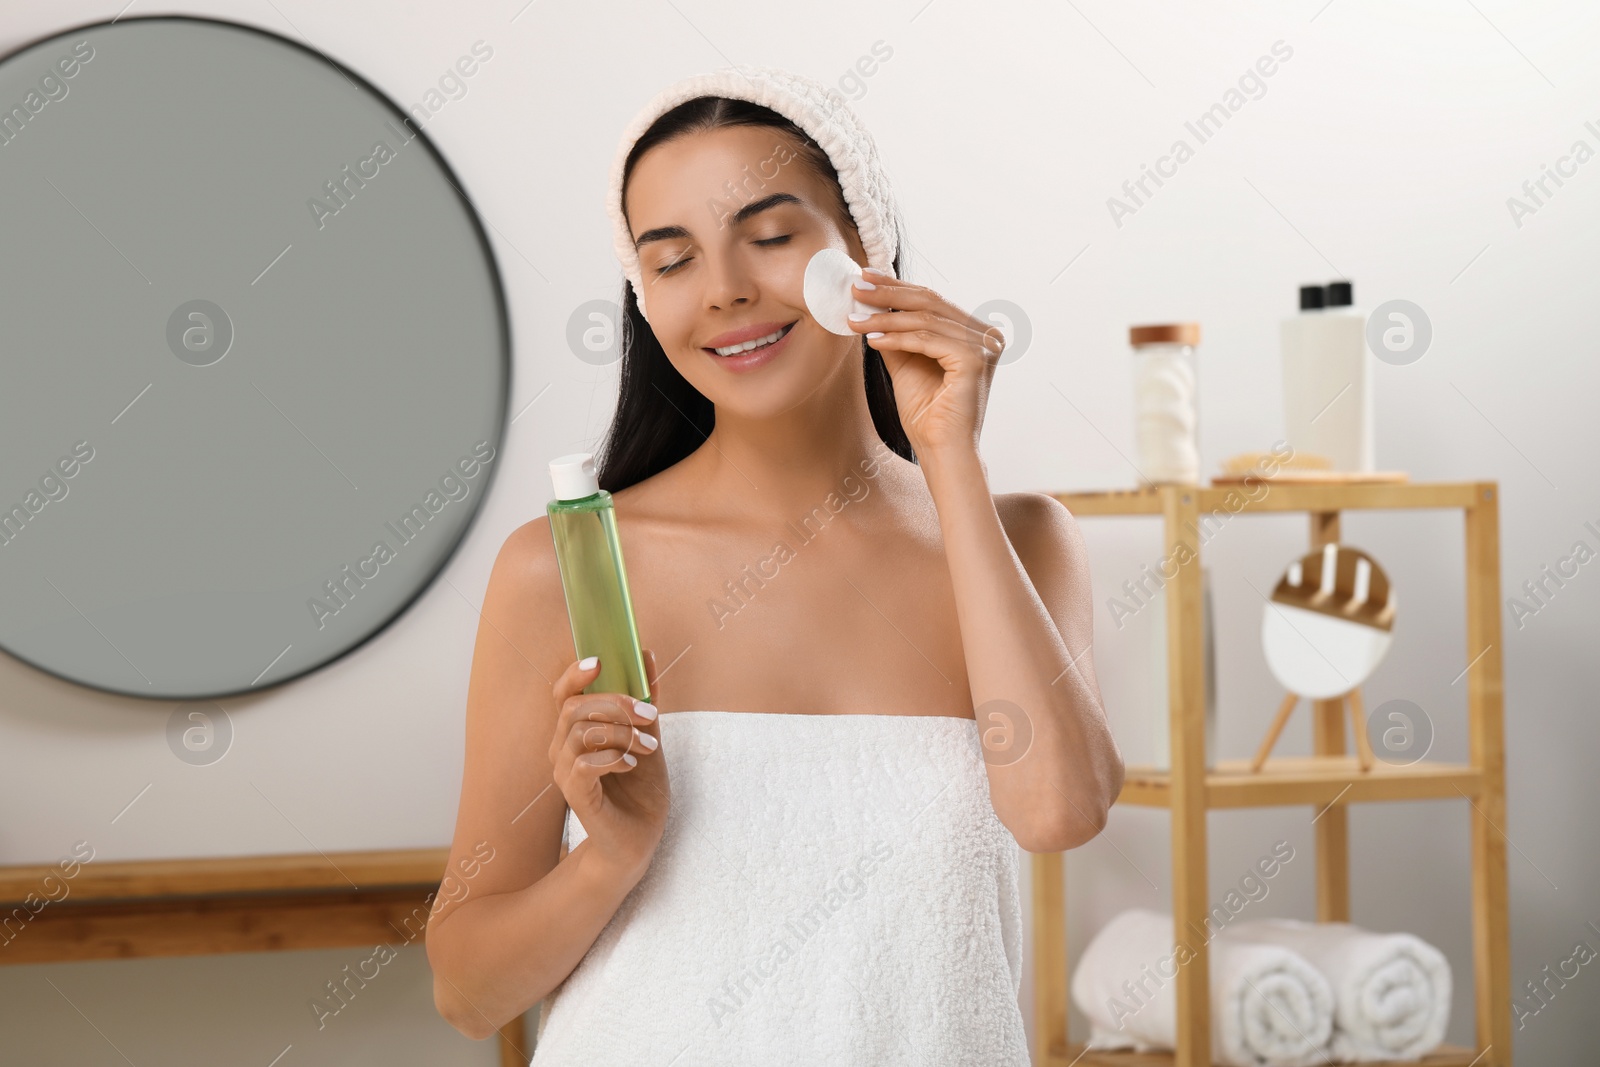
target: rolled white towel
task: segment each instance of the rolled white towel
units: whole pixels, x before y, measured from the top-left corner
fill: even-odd
[[[1335,1028],[1331,1047],[1335,1059],[1343,1061],[1417,1059],[1436,1048],[1443,1040],[1449,1017],[1453,976],[1446,958],[1437,948],[1409,933],[1376,933],[1348,923],[1318,923],[1284,919],[1263,919],[1230,924],[1217,936],[1217,941],[1236,938],[1274,944],[1297,952],[1326,976],[1335,993]]]
[[[1212,1061],[1232,1067],[1299,1067],[1326,1062],[1334,1008],[1331,986],[1315,968],[1291,951],[1276,945],[1210,941]],[[1119,914],[1095,935],[1082,954],[1071,981],[1072,999],[1091,1021],[1090,1045],[1097,1048],[1173,1049],[1176,1041],[1176,978],[1178,967],[1190,957],[1192,938],[1180,949],[1174,941],[1172,915],[1144,909],[1130,909]]]

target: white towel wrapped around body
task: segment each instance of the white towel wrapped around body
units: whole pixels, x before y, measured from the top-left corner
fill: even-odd
[[[1334,1003],[1330,985],[1314,967],[1290,950],[1272,945],[1214,939],[1209,943],[1212,1016],[1212,1061],[1232,1067],[1301,1067],[1324,1063],[1332,1026]],[[1176,977],[1180,964],[1190,956],[1175,943],[1172,915],[1144,909],[1127,909],[1100,930],[1085,949],[1071,981],[1072,999],[1091,1021],[1090,1045],[1096,1048],[1172,1049],[1176,1038]]]
[[[1448,961],[1438,949],[1410,933],[1375,933],[1349,923],[1316,923],[1285,919],[1264,919],[1235,923],[1225,928],[1216,940],[1238,939],[1281,946],[1300,954],[1327,978],[1335,994],[1335,1027],[1330,1050],[1338,1061],[1417,1059],[1436,1048],[1443,1040],[1450,1012],[1452,977]]]
[[[1030,1056],[1019,996],[1024,952],[1020,883],[1021,849],[993,807],[977,721],[957,716],[856,713],[826,714],[690,710],[661,713],[658,726],[671,784],[671,808],[652,862],[576,966],[544,1003],[531,1067],[712,1067],[858,1065],[881,1067],[1028,1067]],[[586,847],[586,828],[569,810],[568,840],[578,853]]]

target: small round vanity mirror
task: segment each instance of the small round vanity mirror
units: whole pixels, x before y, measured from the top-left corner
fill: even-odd
[[[205,19],[159,16],[92,24],[31,43],[0,60],[0,552],[0,649],[47,673],[104,691],[161,699],[206,699],[275,685],[327,663],[377,634],[429,586],[463,538],[499,466],[509,380],[509,330],[499,274],[477,214],[419,123],[356,74],[302,43],[249,27]]]
[[[1366,553],[1347,545],[1330,544],[1290,564],[1263,609],[1262,644],[1269,668],[1278,682],[1291,693],[1309,699],[1330,699],[1353,691],[1370,676],[1390,649],[1397,595],[1380,566]]]

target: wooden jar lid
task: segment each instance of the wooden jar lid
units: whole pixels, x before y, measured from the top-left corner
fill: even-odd
[[[1175,323],[1138,326],[1131,327],[1129,331],[1130,344],[1135,347],[1148,344],[1165,343],[1173,343],[1196,346],[1200,343],[1200,327],[1198,323]]]

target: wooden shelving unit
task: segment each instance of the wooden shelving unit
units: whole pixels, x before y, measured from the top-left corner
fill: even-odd
[[[1317,921],[1350,921],[1347,806],[1352,803],[1440,798],[1462,798],[1471,822],[1476,1049],[1445,1047],[1419,1062],[1427,1067],[1511,1067],[1511,998],[1505,813],[1498,498],[1497,483],[1302,484],[1269,482],[1267,493],[1252,485],[1253,502],[1238,486],[1167,486],[1126,491],[1053,494],[1078,517],[1151,515],[1163,519],[1165,555],[1187,546],[1176,576],[1166,582],[1171,770],[1129,766],[1119,803],[1170,809],[1174,916],[1177,927],[1204,930],[1207,911],[1207,812],[1214,808],[1307,805],[1315,808]],[[1311,549],[1340,540],[1340,512],[1354,510],[1461,509],[1465,529],[1466,679],[1470,760],[1466,765],[1424,761],[1408,766],[1380,764],[1364,774],[1347,751],[1340,701],[1314,701],[1313,756],[1269,759],[1259,775],[1248,774],[1248,760],[1219,761],[1208,773],[1204,762],[1201,547],[1192,534],[1207,514],[1307,513]],[[1211,1067],[1209,952],[1204,940],[1190,939],[1193,957],[1176,975],[1178,1029],[1175,1053],[1085,1052],[1083,1044],[1067,1040],[1068,992],[1063,854],[1032,854],[1035,960],[1036,1064],[1058,1067]]]
[[[422,945],[431,892],[438,890],[446,870],[448,848],[434,848],[140,861],[95,861],[83,864],[72,877],[64,879],[55,865],[0,866],[0,916],[13,920],[0,939],[0,965],[354,947]],[[499,1031],[500,1064],[505,1067],[527,1064],[532,1048],[520,1017]]]

